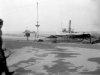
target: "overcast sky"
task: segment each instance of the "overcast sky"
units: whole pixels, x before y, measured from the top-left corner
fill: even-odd
[[[39,4],[39,23],[40,25],[39,30],[42,31],[61,31],[61,27],[64,28],[68,28],[68,23],[70,18],[72,21],[72,28],[76,31],[98,31],[100,27],[100,22],[99,24],[100,17],[99,13],[98,13],[100,9],[99,6],[100,1],[98,0],[38,0]],[[0,0],[0,19],[1,17],[4,21],[3,31],[6,32],[14,32],[18,31],[23,32],[26,28],[32,30],[36,30],[35,24],[36,26],[36,21],[37,15],[36,17],[37,12],[37,8],[36,10],[37,4],[37,0]]]

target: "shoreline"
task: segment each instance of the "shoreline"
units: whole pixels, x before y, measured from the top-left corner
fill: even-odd
[[[6,48],[10,49],[14,49],[18,48],[16,49],[24,47],[31,46],[35,48],[40,48],[44,49],[47,48],[48,49],[53,48],[57,46],[64,46],[68,47],[66,46],[71,47],[77,47],[82,48],[95,49],[100,49],[100,44],[99,43],[97,44],[90,44],[76,43],[67,42],[69,43],[66,42],[62,43],[52,43],[51,41],[37,42],[32,40],[26,41],[28,40],[23,40],[19,39],[21,40],[17,39],[3,39],[3,46]]]

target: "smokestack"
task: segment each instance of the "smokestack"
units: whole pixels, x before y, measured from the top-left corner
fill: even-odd
[[[68,30],[70,34],[71,32],[71,20],[69,20],[69,29]]]

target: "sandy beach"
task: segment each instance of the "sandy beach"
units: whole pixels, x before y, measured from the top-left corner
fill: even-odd
[[[15,74],[13,75],[100,75],[100,44],[91,44],[73,43],[61,43],[43,42],[35,42],[32,40],[26,41],[28,40],[14,39],[9,39],[7,38],[3,40],[4,47],[12,53],[7,59],[7,61],[10,71],[15,71]]]
[[[1,75],[6,75],[6,72],[4,64],[5,62],[2,55],[4,55],[5,54],[6,59],[7,63],[7,67],[8,67],[10,71],[9,73],[15,75],[100,75],[100,0],[0,0],[0,36],[2,47],[1,45],[3,51],[4,49],[4,54],[1,52],[1,73],[4,69],[4,71]],[[2,42],[2,37],[3,39],[3,45]]]

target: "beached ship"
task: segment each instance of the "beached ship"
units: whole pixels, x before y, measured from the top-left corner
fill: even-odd
[[[61,30],[63,31],[59,34],[53,35],[51,35],[47,38],[53,38],[53,39],[57,41],[61,41],[66,42],[64,41],[71,42],[83,42],[84,40],[90,42],[91,44],[91,34],[83,32],[76,32],[71,29],[71,20],[69,20],[69,25],[68,30],[64,29]],[[55,38],[56,38],[57,39],[55,39]]]

